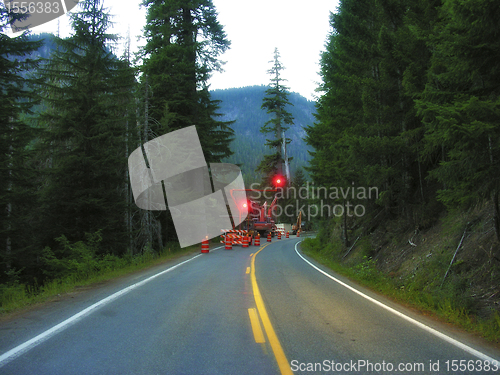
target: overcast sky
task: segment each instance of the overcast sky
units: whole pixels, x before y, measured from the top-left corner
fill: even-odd
[[[338,5],[338,0],[311,0],[306,2],[298,0],[254,0],[250,1],[232,0],[212,0],[219,15],[218,20],[222,24],[232,47],[220,59],[226,62],[224,73],[215,73],[209,82],[211,89],[219,89],[255,85],[268,84],[270,77],[266,71],[272,66],[269,61],[273,59],[274,47],[278,48],[281,55],[281,61],[285,68],[282,75],[291,91],[296,92],[312,100],[321,77],[318,76],[320,55],[324,48],[329,30],[329,12],[335,12]],[[129,26],[133,49],[137,50],[139,46],[144,44],[144,40],[138,42],[136,36],[142,36],[146,12],[144,8],[139,6],[141,0],[104,0],[104,5],[114,17],[115,24],[112,32],[126,37]],[[58,20],[33,28],[33,33],[46,32],[58,33]],[[59,21],[59,28],[61,36],[69,36],[68,17],[64,15]]]

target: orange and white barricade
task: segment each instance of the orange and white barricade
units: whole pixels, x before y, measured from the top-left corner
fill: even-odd
[[[230,229],[232,230],[227,229],[229,230],[222,230],[223,234],[221,236],[221,243],[225,243],[227,238],[230,238],[233,245],[243,245],[243,238],[248,236],[248,231],[246,230],[238,230]]]

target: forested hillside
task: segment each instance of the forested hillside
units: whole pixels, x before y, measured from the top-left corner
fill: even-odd
[[[234,154],[224,161],[241,165],[247,183],[260,180],[260,176],[256,174],[255,169],[264,156],[270,150],[265,146],[266,140],[266,135],[260,132],[260,127],[271,117],[261,107],[267,86],[251,86],[247,87],[211,91],[212,100],[220,100],[220,108],[217,112],[223,115],[218,119],[225,121],[234,121],[232,127],[234,131],[234,141],[230,144]],[[312,125],[314,121],[315,103],[306,99],[297,93],[290,93],[289,99],[293,106],[286,107],[294,118],[294,122],[285,135],[292,140],[287,149],[289,157],[293,157],[291,164],[292,177],[298,168],[307,166],[310,158],[308,151],[313,149],[305,143],[305,127]]]
[[[212,71],[221,69],[218,57],[229,47],[229,41],[217,19],[214,5],[209,1],[190,3],[172,3],[168,15],[157,10],[165,5],[161,2],[150,1],[145,38],[146,44],[141,51],[141,61],[133,67],[128,43],[122,57],[111,52],[118,36],[109,33],[110,15],[101,0],[83,0],[70,15],[72,33],[68,38],[27,33],[11,38],[5,34],[12,13],[0,3],[0,206],[0,303],[14,303],[25,295],[43,293],[47,285],[71,284],[126,265],[132,265],[179,246],[170,212],[141,210],[135,205],[130,183],[127,160],[132,151],[159,135],[196,124],[199,138],[208,162],[220,162],[231,154],[230,141],[234,133],[227,122],[216,119],[217,105],[210,98],[206,82]],[[162,27],[167,19],[169,28]]]
[[[362,275],[366,272],[375,281],[375,270],[383,270],[395,278],[388,283],[427,307],[448,312],[450,305],[457,315],[477,314],[493,319],[492,327],[500,328],[495,321],[500,322],[500,246],[499,181],[500,139],[500,71],[498,67],[500,48],[496,23],[500,16],[499,2],[475,0],[469,1],[447,0],[438,1],[342,0],[337,12],[331,15],[331,32],[321,60],[322,92],[317,105],[318,115],[316,123],[307,129],[307,143],[315,148],[309,170],[316,185],[332,188],[378,188],[378,194],[370,198],[362,194],[347,196],[328,196],[310,203],[326,206],[338,205],[337,216],[324,211],[320,233],[314,245],[328,258],[351,265]],[[358,205],[357,215],[344,209]]]
[[[331,16],[332,31],[321,61],[322,93],[318,103],[318,121],[307,130],[307,141],[315,150],[310,169],[314,180],[320,185],[355,186],[378,186],[380,194],[372,212],[384,211],[389,216],[398,216],[424,228],[434,216],[432,211],[436,201],[448,206],[464,208],[486,201],[493,205],[495,215],[494,228],[496,235],[500,239],[498,195],[500,190],[498,167],[500,158],[499,106],[500,102],[497,85],[500,78],[497,61],[499,44],[494,23],[500,10],[494,1],[410,1],[406,2],[345,0],[340,3],[339,11]]]

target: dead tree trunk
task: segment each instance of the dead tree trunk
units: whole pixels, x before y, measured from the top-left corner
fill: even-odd
[[[144,138],[142,143],[145,144],[149,141],[149,115],[148,111],[149,107],[149,88],[148,77],[146,74],[145,79],[145,103],[144,126]],[[146,222],[147,243],[146,246],[152,248],[153,240],[153,231],[152,214],[150,210],[146,210],[145,214],[146,218],[145,222]],[[148,201],[150,201],[150,197],[148,195]],[[149,195],[149,188],[148,193]]]

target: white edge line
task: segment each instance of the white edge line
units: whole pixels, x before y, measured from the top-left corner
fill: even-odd
[[[62,330],[89,314],[94,310],[109,303],[132,290],[170,271],[186,263],[195,259],[204,254],[199,254],[167,269],[160,272],[141,281],[127,287],[97,302],[83,310],[60,323],[29,340],[6,352],[0,356],[0,367],[4,366],[4,365],[28,351]],[[214,251],[221,248],[221,246],[210,251]]]
[[[459,341],[448,336],[404,314],[365,294],[345,283],[332,276],[319,268],[306,259],[305,257],[301,255],[297,249],[297,245],[302,241],[300,241],[295,244],[295,251],[304,261],[317,270],[334,281],[368,300],[407,321],[457,347],[485,361],[489,361],[491,363],[499,363],[499,361],[483,353],[464,344]]]

